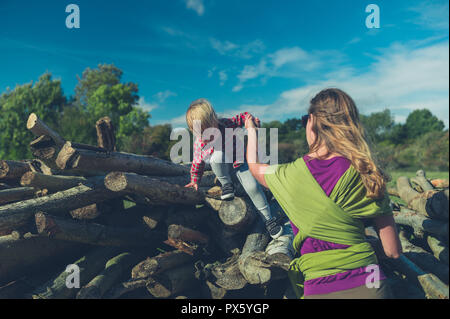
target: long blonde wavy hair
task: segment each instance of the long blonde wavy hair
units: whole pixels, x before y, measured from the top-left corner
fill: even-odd
[[[310,146],[310,153],[316,152],[322,145],[326,146],[328,153],[319,158],[325,158],[332,153],[336,153],[350,160],[352,165],[359,173],[367,191],[366,196],[372,198],[379,198],[383,197],[386,189],[386,182],[390,179],[376,164],[369,146],[366,136],[364,128],[360,120],[359,113],[355,103],[351,97],[343,91],[336,88],[331,88],[320,91],[310,102],[309,113],[314,115],[314,119],[311,128],[317,137]]]

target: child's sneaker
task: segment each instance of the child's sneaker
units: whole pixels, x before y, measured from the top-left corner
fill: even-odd
[[[277,218],[273,217],[266,221],[266,228],[270,236],[274,239],[280,237],[283,232],[283,228],[278,224],[276,219]]]
[[[234,192],[234,187],[232,183],[226,183],[222,188],[222,192],[221,199],[224,200],[229,199],[233,199],[235,195]]]

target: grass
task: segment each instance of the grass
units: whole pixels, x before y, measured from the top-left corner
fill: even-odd
[[[405,176],[409,178],[415,177],[416,175],[416,171],[388,171],[387,173],[391,176],[391,180],[387,185],[388,188],[396,188],[396,183],[397,179],[401,176]],[[429,171],[431,172],[426,171],[426,175],[427,179],[431,180],[434,179],[449,179],[449,171]],[[399,204],[406,205],[406,203],[402,200],[401,199],[394,196],[390,196],[392,201]]]

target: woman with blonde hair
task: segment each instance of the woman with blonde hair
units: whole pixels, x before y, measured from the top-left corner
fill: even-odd
[[[308,114],[302,118],[310,153],[291,163],[271,166],[257,162],[257,138],[256,129],[252,117],[248,115],[245,124],[249,135],[247,154],[250,171],[259,183],[269,188],[289,218],[295,235],[293,245],[299,257],[292,261],[289,272],[289,278],[298,297],[307,299],[330,298],[390,298],[390,292],[385,276],[379,267],[377,257],[371,244],[366,240],[363,219],[372,218],[376,227],[386,256],[390,258],[398,258],[402,252],[386,189],[386,176],[375,163],[364,134],[356,105],[349,95],[339,89],[331,88],[320,92],[311,100]]]

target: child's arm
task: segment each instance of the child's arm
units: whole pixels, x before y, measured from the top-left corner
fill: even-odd
[[[190,171],[191,179],[190,183],[185,186],[186,187],[194,187],[197,191],[198,189],[198,184],[200,181],[204,171],[205,163],[203,159],[204,154],[202,149],[205,145],[205,143],[197,140],[194,144],[194,152],[193,159]]]

